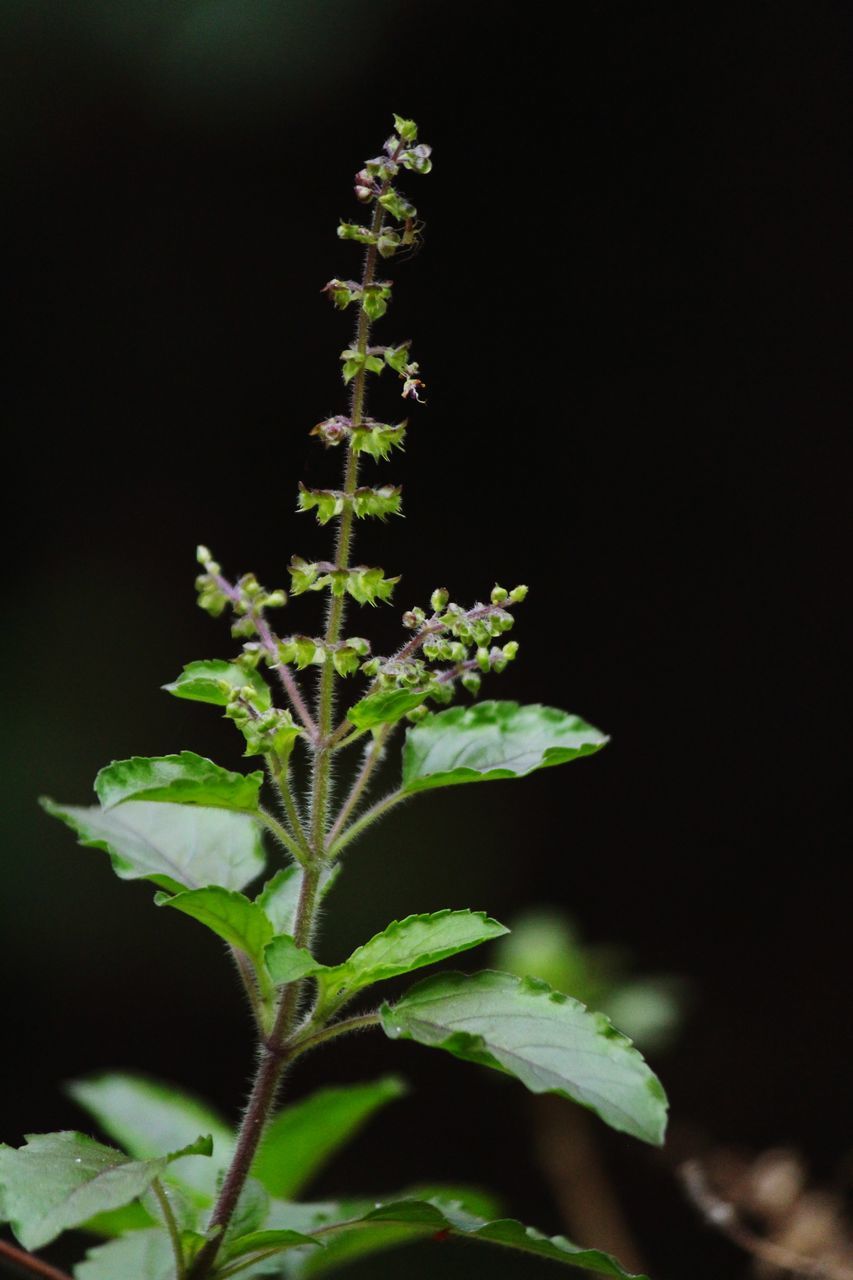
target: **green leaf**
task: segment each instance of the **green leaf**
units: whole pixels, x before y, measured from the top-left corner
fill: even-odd
[[[175,1258],[170,1240],[164,1229],[154,1228],[146,1230],[132,1232],[124,1237],[93,1248],[87,1252],[85,1260],[77,1265],[74,1272],[75,1280],[149,1280],[175,1280]]]
[[[353,1138],[379,1109],[405,1094],[406,1086],[398,1077],[390,1076],[374,1082],[322,1089],[283,1110],[274,1118],[261,1141],[252,1171],[273,1197],[290,1200],[300,1194],[339,1149]]]
[[[322,1248],[322,1242],[311,1237],[288,1229],[268,1229],[254,1232],[235,1239],[231,1244],[223,1249],[221,1259],[223,1263],[230,1263],[240,1258],[245,1258],[256,1252],[261,1254],[269,1250],[276,1250],[276,1255],[291,1249],[309,1246]],[[263,1269],[252,1267],[240,1272],[241,1275],[252,1276],[263,1274],[282,1275],[281,1264],[275,1258],[261,1259],[265,1264]]]
[[[507,933],[506,927],[481,912],[445,909],[431,914],[412,915],[401,921],[394,921],[382,932],[354,951],[346,962],[323,971],[321,981],[324,992],[333,998],[343,992],[351,995],[372,984],[433,964]]]
[[[227,888],[240,889],[263,870],[264,856],[258,825],[251,816],[224,810],[159,802],[139,801],[107,810],[96,807],[59,806],[49,799],[41,799],[43,809],[72,827],[82,845],[107,851],[114,870],[121,880],[149,879],[162,888],[175,892],[214,883]]]
[[[186,1146],[199,1131],[211,1134],[213,1142],[212,1159],[205,1161],[177,1159],[169,1168],[168,1178],[190,1193],[200,1206],[212,1205],[216,1192],[217,1175],[231,1160],[235,1144],[234,1134],[218,1114],[201,1101],[176,1086],[125,1073],[110,1073],[72,1081],[66,1091],[96,1122],[102,1130],[132,1156],[143,1160],[157,1156],[165,1150],[176,1150]]]
[[[395,686],[379,690],[363,698],[352,706],[347,713],[347,717],[358,729],[368,729],[386,723],[394,723],[403,718],[408,712],[421,705],[427,697],[427,690],[421,689],[399,688]]]
[[[599,1250],[577,1246],[562,1236],[549,1237],[513,1219],[485,1217],[475,1211],[479,1197],[456,1198],[451,1188],[446,1194],[415,1193],[413,1197],[331,1204],[280,1206],[282,1225],[309,1233],[327,1249],[301,1257],[288,1274],[303,1280],[331,1272],[347,1262],[392,1247],[445,1235],[462,1240],[481,1241],[620,1280],[649,1280],[644,1276],[632,1276],[611,1256]],[[490,1209],[487,1198],[482,1208]]]
[[[277,872],[265,885],[254,901],[271,922],[275,934],[293,934],[303,877],[302,868],[295,865],[290,865]]]
[[[307,949],[298,947],[293,937],[288,935],[276,935],[266,948],[264,955],[265,965],[275,985],[284,985],[301,978],[312,975],[322,970],[324,966],[318,963]]]
[[[606,736],[577,717],[558,710],[536,704],[523,706],[515,702],[487,701],[468,708],[458,707],[431,715],[407,732],[403,756],[403,790],[413,792],[435,787],[524,776],[536,770],[570,761],[597,752],[609,741]]]
[[[236,690],[247,687],[251,688],[253,705],[258,709],[268,709],[272,703],[270,688],[256,670],[222,660],[204,660],[188,663],[175,681],[161,687],[177,697],[225,707]]]
[[[590,1012],[580,1002],[557,992],[541,980],[488,971],[468,976],[459,973],[441,974],[416,984],[393,1008],[385,1004],[381,1011],[381,1023],[388,1037],[414,1040],[425,1045],[442,1048],[460,1058],[501,1070],[518,1078],[534,1093],[555,1092],[595,1111],[610,1126],[653,1144],[662,1144],[666,1122],[666,1099],[662,1086],[631,1042],[617,1031],[603,1014]]]
[[[556,1262],[623,1280],[631,1280],[630,1273],[626,1272],[614,1258],[598,1250],[581,1248],[561,1236],[549,1237],[513,1219],[484,1220],[451,1203],[444,1202],[405,1200],[378,1206],[359,1219],[361,1230],[368,1230],[372,1224],[394,1224],[411,1228],[413,1238],[447,1231],[451,1236],[499,1245]],[[644,1276],[633,1280],[647,1280]]]
[[[113,762],[98,773],[94,786],[102,807],[109,808],[131,800],[162,801],[224,808],[244,812],[257,812],[263,773],[259,771],[246,775],[229,771],[190,751],[184,751],[179,754],[153,758],[137,757]]]
[[[264,949],[274,936],[273,926],[261,907],[238,892],[215,886],[203,888],[178,894],[172,897],[160,893],[155,896],[156,905],[173,907],[199,921],[231,945],[244,952],[258,969],[262,969]]]
[[[172,1159],[190,1155],[209,1155],[212,1148],[211,1139],[198,1138],[182,1151],[150,1160],[136,1161],[79,1133],[66,1131],[52,1134],[26,1136],[26,1145],[18,1149],[0,1146],[0,1184],[3,1188],[5,1209],[17,1238],[25,1248],[32,1250],[46,1245],[66,1230],[80,1225],[95,1215],[122,1206],[139,1197],[156,1177],[162,1174]]]

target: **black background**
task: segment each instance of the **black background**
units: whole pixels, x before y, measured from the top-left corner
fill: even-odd
[[[423,602],[437,582],[469,601],[498,581],[532,585],[517,628],[520,659],[488,692],[571,707],[613,734],[602,756],[513,785],[457,789],[398,813],[354,856],[326,922],[327,957],[336,958],[397,914],[468,904],[509,919],[520,906],[549,902],[569,909],[593,941],[624,941],[642,969],[683,973],[694,986],[693,1010],[677,1048],[658,1064],[672,1098],[675,1154],[713,1142],[796,1145],[824,1181],[842,1176],[851,1125],[845,969],[849,970],[849,845],[842,837],[847,756],[841,621],[849,481],[842,454],[850,293],[849,10],[843,4],[597,5],[391,3],[8,6],[6,134],[11,401],[6,417],[6,623],[3,632],[6,817],[3,853],[4,1136],[84,1123],[59,1090],[61,1080],[107,1066],[138,1068],[198,1090],[234,1115],[252,1068],[246,1017],[220,949],[191,924],[151,910],[149,889],[115,882],[105,863],[35,809],[40,791],[82,804],[97,768],[111,758],[192,748],[232,766],[240,761],[232,729],[212,712],[157,693],[187,660],[230,653],[226,630],[193,607],[194,544],[207,541],[228,570],[284,585],[290,552],[324,556],[329,538],[293,509],[297,481],[336,484],[338,461],[306,436],[313,422],[344,407],[336,357],[351,329],[318,292],[328,277],[357,271],[358,251],[335,240],[336,217],[356,217],[349,176],[386,136],[392,109],[415,116],[435,150],[435,172],[408,185],[426,223],[422,250],[397,268],[395,303],[376,338],[412,337],[429,386],[428,406],[414,409],[408,447],[381,475],[404,481],[407,520],[364,534],[361,554],[404,576],[396,603]],[[522,1091],[436,1054],[366,1038],[308,1062],[293,1087],[399,1069],[416,1089],[322,1180],[320,1193],[448,1176],[493,1184],[520,1215],[556,1231],[560,1220],[533,1163]],[[656,1277],[741,1275],[744,1264],[684,1207],[667,1158],[605,1134],[605,1154]],[[434,1274],[434,1252],[374,1263],[370,1275]],[[449,1276],[487,1263],[450,1245],[439,1259]],[[397,635],[397,607],[368,619],[387,648]],[[312,597],[281,626],[312,629]],[[377,388],[376,411],[399,413],[391,384]],[[531,1270],[488,1254],[496,1276]]]

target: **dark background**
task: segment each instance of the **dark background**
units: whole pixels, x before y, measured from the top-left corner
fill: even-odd
[[[795,1145],[823,1181],[840,1178],[849,1149],[849,846],[842,836],[848,749],[840,618],[849,481],[842,454],[851,276],[849,127],[850,13],[845,4],[575,5],[368,2],[7,4],[3,165],[12,227],[6,238],[11,398],[6,415],[6,577],[2,951],[5,977],[2,1136],[84,1123],[60,1091],[60,1081],[104,1066],[135,1067],[199,1090],[234,1115],[252,1068],[246,1017],[220,948],[188,921],[151,910],[149,888],[114,881],[105,862],[36,810],[38,792],[84,803],[96,769],[111,758],[192,748],[237,766],[237,737],[212,709],[174,702],[157,691],[190,659],[231,653],[227,631],[193,606],[194,544],[208,542],[229,571],[284,584],[290,552],[323,556],[329,538],[293,510],[297,481],[337,484],[338,459],[307,439],[312,423],[345,407],[336,358],[351,329],[318,292],[328,277],[357,271],[358,251],[335,240],[336,217],[356,217],[350,174],[386,137],[392,109],[415,116],[435,150],[434,174],[407,184],[427,224],[420,253],[395,267],[396,301],[376,338],[412,337],[429,386],[428,407],[414,407],[408,448],[381,474],[404,481],[407,520],[364,534],[361,554],[404,576],[395,603],[423,602],[437,582],[469,601],[498,581],[532,585],[517,630],[521,658],[488,692],[571,707],[614,737],[602,756],[516,784],[452,790],[393,815],[372,843],[358,848],[326,919],[327,958],[337,958],[396,914],[470,904],[504,918],[544,901],[570,909],[591,940],[625,942],[642,969],[683,973],[694,986],[693,1011],[677,1048],[657,1063],[673,1100],[673,1155],[660,1157],[614,1134],[602,1138],[629,1217],[659,1280],[743,1274],[742,1260],[698,1225],[671,1176],[676,1155],[716,1142]],[[523,1091],[442,1056],[366,1038],[307,1062],[293,1087],[399,1069],[416,1088],[321,1181],[320,1193],[449,1176],[492,1184],[518,1214],[553,1232],[561,1223],[533,1161]],[[448,1246],[439,1259],[447,1274],[529,1275],[532,1265]],[[365,1276],[434,1275],[434,1251],[372,1263]],[[397,607],[361,620],[390,648],[397,634]],[[309,596],[281,626],[312,630],[317,601]],[[400,415],[392,385],[377,388],[376,411]]]

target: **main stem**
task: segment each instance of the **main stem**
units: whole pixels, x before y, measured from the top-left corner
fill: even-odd
[[[223,1236],[235,1211],[291,1057],[287,1042],[296,1020],[301,982],[290,983],[282,993],[271,1033],[259,1046],[259,1061],[248,1104],[239,1133],[235,1152],[212,1216],[209,1231],[215,1232],[197,1256],[188,1273],[188,1280],[205,1280],[213,1268]],[[299,947],[310,943],[315,921],[318,883],[324,858],[328,819],[334,665],[328,655],[321,674],[313,759],[311,830],[308,842],[310,857],[304,868],[302,885],[293,936]],[[335,567],[348,568],[354,517],[353,499],[358,477],[358,454],[350,446],[344,480],[344,500],[335,549]],[[363,364],[353,382],[350,411],[351,429],[360,426],[364,420],[366,374]],[[344,597],[332,595],[325,636],[327,650],[339,641],[344,615]],[[355,345],[363,358],[366,354],[370,335],[370,320],[360,305]],[[366,251],[361,287],[365,288],[374,282],[378,248],[373,243]],[[370,232],[376,238],[382,227],[384,212],[377,199]]]
[[[216,1233],[200,1251],[188,1273],[188,1280],[201,1280],[209,1275],[220,1247],[222,1237],[230,1221],[251,1169],[259,1143],[275,1102],[282,1079],[290,1059],[285,1042],[292,1028],[298,1008],[299,982],[293,982],[283,990],[272,1031],[259,1047],[259,1062],[250,1097],[239,1133],[235,1152],[212,1216],[208,1230]],[[296,944],[303,947],[309,938],[314,917],[319,876],[317,864],[305,868],[294,930]]]

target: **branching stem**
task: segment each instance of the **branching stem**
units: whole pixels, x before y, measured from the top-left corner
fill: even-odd
[[[348,844],[362,834],[365,829],[371,825],[391,809],[408,797],[401,789],[390,793],[371,807],[346,830],[329,849],[329,859],[335,860]]]
[[[362,766],[353,783],[350,792],[341,808],[329,834],[328,844],[332,846],[345,827],[348,820],[368,786],[373,771],[382,757],[392,726],[387,725],[382,728],[366,751]]]
[[[328,1041],[349,1033],[378,1025],[380,1019],[378,1012],[370,1012],[353,1016],[331,1024],[301,1039],[295,1040],[290,1051],[290,1056],[292,1060]]]

